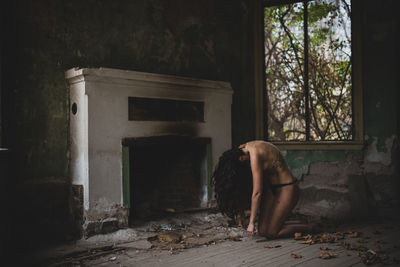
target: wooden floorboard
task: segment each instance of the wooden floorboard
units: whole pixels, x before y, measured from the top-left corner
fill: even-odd
[[[204,267],[213,266],[244,266],[249,267],[268,266],[325,267],[348,267],[353,266],[355,267],[366,266],[362,263],[357,250],[349,250],[344,247],[342,242],[361,244],[369,249],[374,249],[378,245],[392,257],[400,258],[400,226],[397,224],[389,223],[386,225],[365,225],[362,227],[352,226],[363,234],[361,238],[348,238],[332,243],[328,243],[309,245],[303,244],[290,238],[261,242],[256,242],[261,238],[249,237],[245,237],[240,241],[235,242],[229,240],[210,245],[187,249],[181,251],[176,254],[168,251],[155,248],[148,250],[127,250],[121,254],[116,253],[92,260],[84,262],[83,266],[160,266],[165,267],[172,266],[176,267],[185,266],[193,267],[200,266]],[[318,257],[321,252],[320,248],[322,246],[328,247],[330,252],[334,253],[336,257],[324,260]],[[282,247],[274,248],[267,248],[264,246],[272,244],[279,245]],[[291,257],[291,252],[303,256],[297,259]],[[113,261],[110,260],[113,256],[117,257]],[[387,266],[400,266],[392,264]],[[374,266],[381,266],[377,264]]]

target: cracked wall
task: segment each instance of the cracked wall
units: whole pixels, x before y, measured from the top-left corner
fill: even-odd
[[[329,151],[316,153],[310,152],[300,157],[301,152],[291,152],[286,157],[290,165],[294,166],[298,160],[304,163],[299,165],[294,170],[295,176],[300,180],[301,196],[299,203],[294,212],[320,218],[339,220],[358,219],[373,215],[385,216],[399,206],[398,172],[395,154],[399,152],[399,147],[397,138],[393,136],[386,140],[387,146],[385,151],[377,151],[375,143],[370,143],[363,152]],[[310,154],[318,154],[316,161],[303,161],[304,157],[311,159]],[[323,157],[327,153],[330,157]],[[336,158],[331,156],[337,154]]]

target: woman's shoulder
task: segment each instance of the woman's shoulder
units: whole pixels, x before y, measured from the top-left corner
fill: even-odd
[[[256,140],[248,142],[246,144],[247,149],[248,148],[259,148],[263,149],[268,148],[275,148],[275,146],[271,143],[267,141],[261,140]]]
[[[265,156],[264,157],[272,152],[273,152],[274,154],[277,149],[272,143],[266,141],[260,140],[254,140],[256,141],[251,141],[245,144],[246,150],[247,150],[251,153],[261,155]]]

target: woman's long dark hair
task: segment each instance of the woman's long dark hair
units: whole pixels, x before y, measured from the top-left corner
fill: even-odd
[[[233,219],[237,215],[250,208],[252,188],[251,171],[249,163],[239,161],[239,157],[244,154],[242,150],[237,148],[233,148],[223,153],[213,174],[213,181],[217,203],[218,207],[220,211]]]

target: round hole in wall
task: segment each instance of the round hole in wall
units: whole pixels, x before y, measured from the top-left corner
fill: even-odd
[[[74,103],[72,105],[72,113],[74,116],[77,112],[77,105],[78,104]]]

